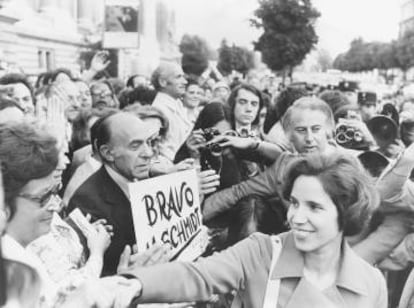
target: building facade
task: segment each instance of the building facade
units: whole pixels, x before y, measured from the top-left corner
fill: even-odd
[[[60,67],[68,68],[76,74],[83,69],[83,64],[79,57],[81,53],[90,49],[90,46],[102,40],[105,2],[104,0],[0,0],[0,67],[7,67],[16,70],[21,70],[27,74],[34,75]],[[174,19],[175,14],[172,6],[168,0],[135,0],[139,8],[139,45],[135,49],[117,49],[118,77],[125,77],[138,72],[148,76],[161,59],[179,59],[177,44],[174,35],[175,30]]]
[[[414,31],[414,0],[401,0],[400,3],[400,18],[399,37],[403,36],[407,33],[412,32]]]

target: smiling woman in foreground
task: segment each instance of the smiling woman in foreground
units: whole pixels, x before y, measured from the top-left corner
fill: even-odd
[[[254,308],[265,307],[270,303],[274,307],[290,307],[324,307],[383,308],[387,307],[387,293],[385,281],[380,272],[364,261],[353,252],[343,238],[359,233],[370,218],[378,203],[378,197],[369,179],[354,158],[335,154],[328,156],[311,154],[296,161],[291,165],[287,174],[284,190],[284,196],[290,203],[287,217],[292,231],[280,235],[276,238],[267,235],[256,233],[226,250],[193,263],[173,263],[138,269],[128,273],[136,277],[141,285],[138,302],[208,301],[215,294],[237,291],[237,295],[233,306]]]

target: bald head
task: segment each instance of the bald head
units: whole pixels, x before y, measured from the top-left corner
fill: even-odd
[[[184,73],[180,65],[176,63],[172,62],[162,62],[152,74],[151,81],[157,91],[163,92],[175,98],[181,97],[185,92],[185,85],[188,83],[184,77]]]
[[[100,136],[106,138],[100,138],[98,145],[100,155],[104,163],[126,178],[131,181],[135,179],[143,179],[148,177],[148,173],[150,162],[154,155],[154,149],[152,148],[153,140],[157,138],[159,133],[155,126],[143,121],[133,114],[123,112],[119,112],[110,116],[103,120],[99,129],[101,133]]]

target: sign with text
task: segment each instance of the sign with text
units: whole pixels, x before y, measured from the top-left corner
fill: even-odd
[[[139,15],[139,0],[105,0],[105,15],[103,39],[103,48],[139,48],[139,33],[138,29]]]
[[[191,256],[190,259],[194,259],[203,253],[206,245],[207,238],[203,231],[201,209],[199,200],[198,185],[198,179],[195,169],[166,175],[130,184],[129,186],[134,226],[135,233],[137,241],[138,251],[144,251],[156,243],[163,243],[171,245],[173,258],[183,260],[179,255],[184,255]]]

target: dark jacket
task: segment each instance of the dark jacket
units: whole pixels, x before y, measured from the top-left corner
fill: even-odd
[[[114,234],[111,240],[111,243],[104,256],[103,275],[110,275],[116,273],[117,266],[119,262],[119,258],[126,244],[127,245],[132,245],[136,243],[132,217],[131,205],[129,200],[122,190],[109,175],[104,167],[102,167],[87,179],[75,192],[69,203],[68,208],[69,212],[78,207],[84,214],[89,213],[92,217],[92,221],[103,218],[106,219],[108,224],[112,225]]]

